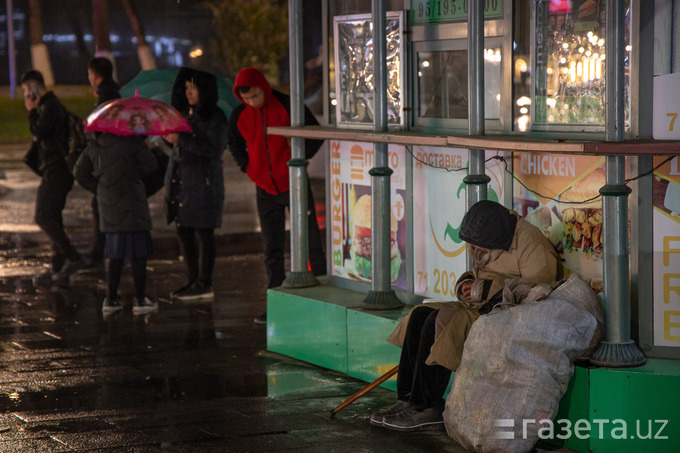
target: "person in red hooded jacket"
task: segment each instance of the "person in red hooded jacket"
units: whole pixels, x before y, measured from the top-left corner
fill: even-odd
[[[292,158],[289,141],[286,137],[266,134],[266,128],[272,126],[290,126],[290,97],[272,88],[262,73],[253,67],[240,70],[234,84],[234,94],[242,103],[230,114],[228,142],[229,148],[237,164],[256,185],[257,208],[265,247],[265,265],[269,281],[268,288],[279,287],[285,279],[285,210],[290,205],[288,161]],[[312,193],[308,185],[308,212],[309,260],[314,275],[326,275],[326,260],[316,215]],[[308,160],[317,152],[323,141],[318,140],[305,140],[305,156]],[[318,125],[312,113],[305,107],[305,125]],[[266,313],[254,319],[256,323],[266,324]]]

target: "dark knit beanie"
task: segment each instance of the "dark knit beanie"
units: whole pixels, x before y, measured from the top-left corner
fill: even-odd
[[[474,204],[468,211],[463,219],[459,236],[463,240],[473,245],[488,249],[500,249],[508,251],[512,242],[517,221],[517,217],[511,214],[509,210],[500,204],[489,200],[483,200]]]

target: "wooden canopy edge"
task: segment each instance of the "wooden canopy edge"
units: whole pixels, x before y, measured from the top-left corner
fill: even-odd
[[[399,131],[389,131],[379,132],[368,130],[344,129],[315,126],[303,127],[268,127],[268,134],[311,139],[390,143],[409,145],[444,147],[453,147],[525,152],[571,154],[606,155],[669,155],[680,154],[680,141],[631,140],[620,142],[586,142],[540,139],[524,136],[507,136],[496,135],[474,136],[441,136]]]

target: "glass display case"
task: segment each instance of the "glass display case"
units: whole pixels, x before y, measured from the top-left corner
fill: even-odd
[[[452,39],[450,40],[417,42],[413,44],[415,64],[414,77],[414,118],[416,127],[456,129],[468,129],[468,55],[466,39]],[[486,120],[499,121],[501,106],[502,55],[500,38],[487,38],[484,53],[484,107]]]
[[[334,53],[335,57],[336,119],[338,127],[364,128],[368,129],[373,127],[374,99],[372,22],[370,14],[349,15],[334,17],[335,44]],[[388,12],[386,24],[387,94],[387,106],[388,128],[402,128],[404,124],[402,94],[404,80],[402,59],[403,51],[403,12]]]
[[[537,0],[533,5],[534,31],[532,35],[533,63],[533,116],[532,121],[534,130],[547,130],[554,129],[553,125],[573,126],[573,130],[592,131],[602,131],[605,123],[605,32],[605,0]],[[628,124],[629,86],[629,62],[630,46],[627,45],[625,62],[626,118]],[[630,42],[629,26],[626,29],[626,43]],[[626,22],[628,26],[630,14],[627,8]]]

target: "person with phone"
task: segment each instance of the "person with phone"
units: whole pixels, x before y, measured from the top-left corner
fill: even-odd
[[[46,89],[42,74],[35,70],[30,70],[21,75],[20,82],[24,95],[25,106],[29,113],[29,124],[34,142],[32,149],[36,154],[32,168],[42,177],[37,193],[35,216],[35,222],[50,239],[54,253],[51,264],[51,279],[56,282],[67,283],[71,274],[84,267],[84,260],[71,242],[64,228],[62,213],[66,202],[67,196],[73,185],[74,179],[67,166],[65,155],[68,149],[68,123],[67,110],[52,91]]]

